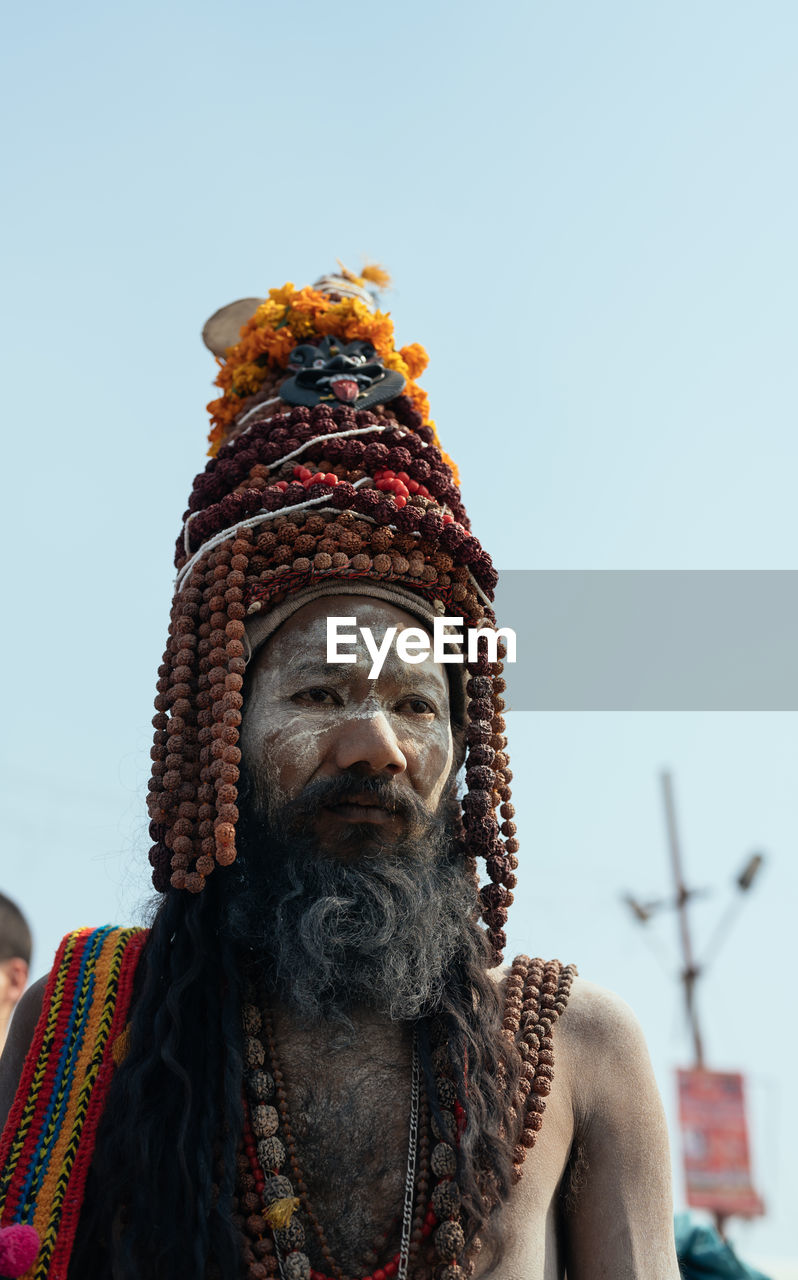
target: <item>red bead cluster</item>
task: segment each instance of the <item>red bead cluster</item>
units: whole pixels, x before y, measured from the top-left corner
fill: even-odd
[[[310,488],[315,485],[319,484],[323,484],[333,487],[338,483],[338,477],[334,472],[326,473],[318,472],[314,474],[310,469],[301,465],[295,465],[293,469],[294,476],[303,484],[305,488]],[[282,481],[277,484],[278,488],[283,486],[287,489],[287,482]]]
[[[189,551],[195,550],[211,536],[262,509],[271,510],[303,500],[302,482],[294,474],[294,466],[318,463],[312,474],[335,475],[339,481],[375,477],[380,470],[402,472],[420,487],[415,495],[407,484],[406,502],[410,494],[425,508],[446,509],[467,533],[469,522],[451,471],[437,447],[423,439],[426,429],[415,431],[402,430],[394,419],[382,414],[339,408],[332,410],[325,405],[314,409],[294,408],[290,414],[258,423],[228,445],[206,465],[205,472],[196,478],[186,514]],[[186,553],[182,536],[177,543],[176,564],[180,567]],[[361,439],[343,434],[353,429],[367,432]],[[302,451],[302,459],[282,463],[284,457]],[[352,497],[351,489],[338,499],[343,508]],[[288,500],[282,497],[290,489]]]

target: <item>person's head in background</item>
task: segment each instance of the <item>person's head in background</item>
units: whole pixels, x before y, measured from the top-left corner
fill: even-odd
[[[12,1013],[27,984],[32,950],[32,937],[28,923],[18,907],[11,899],[0,893],[0,1053],[4,1045]]]

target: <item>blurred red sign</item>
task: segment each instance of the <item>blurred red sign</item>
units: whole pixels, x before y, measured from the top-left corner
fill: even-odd
[[[679,1113],[688,1206],[703,1208],[722,1215],[734,1215],[749,1218],[764,1214],[764,1205],[752,1186],[748,1135],[745,1112],[743,1078],[741,1074],[692,1069],[678,1071]]]

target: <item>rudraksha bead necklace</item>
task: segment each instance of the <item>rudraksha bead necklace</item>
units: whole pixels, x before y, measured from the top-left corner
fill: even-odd
[[[244,1258],[248,1280],[267,1280],[279,1272],[284,1280],[348,1280],[333,1258],[323,1229],[312,1209],[297,1160],[283,1076],[280,1070],[270,1015],[252,1002],[243,1008],[246,1080],[244,1150],[240,1161],[236,1221],[245,1232]],[[460,1218],[460,1191],[456,1178],[460,1137],[466,1126],[466,1116],[454,1078],[446,1029],[440,1022],[431,1025],[433,1067],[437,1108],[430,1122],[426,1095],[421,1091],[417,1039],[414,1034],[410,1133],[400,1249],[383,1267],[377,1267],[363,1280],[406,1280],[414,1271],[423,1241],[433,1233],[439,1280],[463,1280],[472,1273],[480,1241],[474,1238],[465,1257],[465,1238]],[[521,1059],[520,1075],[509,1106],[504,1131],[513,1146],[513,1175],[517,1183],[527,1151],[536,1143],[553,1077],[552,1030],[566,1006],[576,967],[517,956],[507,981],[502,1034],[517,1050]],[[304,1229],[295,1214],[301,1205],[314,1231],[330,1274],[313,1270],[304,1251]],[[436,1181],[425,1213],[430,1171]],[[288,1160],[294,1182],[279,1171]],[[436,1143],[430,1154],[428,1123]],[[368,1265],[377,1254],[371,1250]]]
[[[304,1228],[294,1215],[302,1202],[289,1178],[280,1172],[289,1154],[277,1132],[282,1119],[287,1145],[295,1146],[285,1127],[288,1110],[282,1078],[279,1095],[276,1076],[264,1070],[266,1055],[262,1034],[272,1047],[271,1068],[279,1074],[279,1065],[275,1065],[273,1032],[256,1003],[246,1003],[243,1009],[245,1045],[245,1078],[251,1117],[245,1129],[245,1150],[253,1179],[264,1208],[263,1219],[273,1231],[279,1269],[283,1280],[331,1280],[322,1273],[313,1271],[306,1253]],[[415,1219],[413,1208],[418,1140],[421,1089],[417,1039],[414,1034],[412,1059],[411,1100],[407,1170],[402,1216],[402,1232],[399,1252],[382,1268],[377,1268],[366,1280],[408,1280],[411,1243]],[[317,1234],[325,1261],[332,1265],[334,1280],[344,1280],[342,1271],[334,1262],[320,1224],[312,1214],[311,1221]],[[302,1185],[293,1151],[290,1164],[298,1186]],[[271,1105],[273,1099],[277,1101],[277,1108]]]

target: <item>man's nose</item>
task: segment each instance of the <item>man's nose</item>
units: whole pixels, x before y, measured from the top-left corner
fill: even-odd
[[[347,721],[341,726],[335,740],[333,754],[336,767],[341,770],[361,769],[367,773],[385,773],[396,777],[406,770],[407,762],[394,731],[385,715],[381,711]]]

